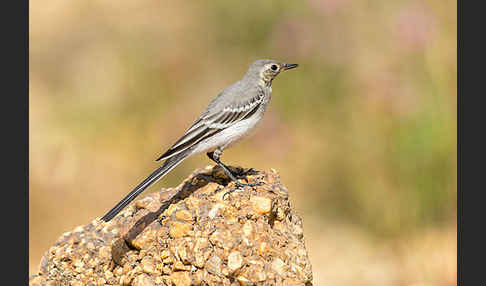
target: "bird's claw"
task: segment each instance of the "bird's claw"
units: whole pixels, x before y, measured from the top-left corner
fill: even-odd
[[[232,174],[233,176],[239,179],[244,179],[248,184],[248,180],[247,176],[250,175],[256,175],[260,173],[260,172],[253,168],[251,168],[247,170],[239,173],[236,173],[232,172]]]
[[[231,190],[223,194],[222,199],[225,200],[225,197],[230,194],[234,192],[236,190],[234,189],[232,190]]]
[[[236,181],[235,183],[236,187],[235,189],[232,189],[224,194],[223,195],[223,201],[227,195],[229,195],[235,191],[240,188],[249,187],[259,186],[264,184],[264,182],[260,182],[248,184],[243,184],[239,182]],[[246,181],[248,182],[247,179]]]
[[[249,187],[259,186],[264,184],[264,182],[259,181],[255,183],[249,183],[248,184],[248,180],[245,176],[243,179],[247,182],[246,184],[241,183],[237,181],[234,182],[237,187],[239,188],[243,188],[248,186]]]

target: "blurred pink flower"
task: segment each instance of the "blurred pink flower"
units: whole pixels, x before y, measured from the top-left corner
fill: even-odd
[[[426,45],[430,42],[434,35],[435,27],[435,18],[426,7],[418,4],[412,4],[402,9],[399,13],[395,20],[396,21],[395,26],[396,35],[401,44],[406,48],[413,51],[425,48]]]
[[[338,11],[338,9],[339,9],[348,5],[348,1],[346,0],[309,0],[309,5],[310,7],[315,9],[319,12],[323,14],[331,15]]]
[[[312,52],[316,47],[318,45],[313,26],[301,19],[293,19],[291,20],[284,20],[277,24],[272,39],[272,44],[276,50],[280,50],[283,55],[295,58],[304,57],[312,57]]]

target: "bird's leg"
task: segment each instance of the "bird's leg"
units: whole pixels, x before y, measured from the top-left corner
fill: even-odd
[[[249,168],[248,170],[244,171],[243,172],[243,173],[238,176],[240,176],[248,182],[247,178],[245,177],[250,174],[251,175],[259,174],[260,172],[253,168]]]
[[[219,158],[220,158],[222,152],[218,149],[216,149],[216,150],[212,152],[208,152],[207,155],[210,159],[216,163],[223,169],[230,179],[234,182],[237,187],[253,186],[257,186],[262,184],[261,183],[249,184],[243,184],[239,182],[235,176],[231,171],[228,166],[221,162]],[[229,192],[224,195],[231,193],[232,191]]]
[[[238,173],[233,172],[230,167],[229,167],[218,159],[221,157],[222,151],[219,149],[215,150],[215,151],[207,153],[207,156],[213,161],[220,165],[226,173],[229,172],[237,179],[243,179],[247,182],[248,182],[247,177],[247,175],[252,175],[259,174],[260,172],[253,168],[249,168],[248,170],[243,170],[242,172]]]

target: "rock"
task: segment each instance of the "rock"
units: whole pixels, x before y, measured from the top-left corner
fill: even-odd
[[[188,272],[173,272],[170,276],[173,285],[182,286],[191,286],[191,278]]]
[[[228,262],[227,264],[231,272],[233,272],[237,270],[242,266],[243,260],[242,256],[241,256],[240,252],[236,251],[232,251],[228,257]]]
[[[272,201],[270,198],[266,197],[261,197],[257,196],[255,197],[251,197],[250,201],[254,204],[254,208],[256,213],[261,214],[266,214],[270,213],[272,205]]]
[[[145,274],[140,274],[133,280],[132,285],[133,286],[156,286],[156,285],[155,281]]]
[[[195,171],[178,186],[145,196],[126,208],[109,223],[96,219],[87,225],[78,227],[62,235],[41,259],[38,273],[30,277],[28,285],[133,285],[137,286],[180,285],[312,285],[312,270],[304,243],[304,232],[301,218],[291,207],[286,189],[280,182],[280,178],[276,170],[247,175],[249,183],[262,182],[261,186],[244,188],[223,196],[228,192],[235,189],[235,185],[227,178],[219,167],[206,167]],[[234,172],[243,172],[241,168],[231,167]]]
[[[149,256],[145,256],[142,260],[141,262],[142,270],[147,273],[150,274],[158,274],[158,271],[156,270],[156,266],[153,258]]]
[[[176,218],[183,221],[190,222],[193,220],[193,217],[189,211],[185,210],[181,210],[176,213]]]
[[[221,274],[221,257],[220,259],[217,255],[213,255],[210,259],[207,260],[205,267],[208,272],[215,275],[220,276]]]
[[[172,237],[174,238],[178,238],[183,237],[189,234],[192,228],[192,225],[188,223],[183,223],[178,221],[174,221],[170,223],[170,228],[169,232]]]
[[[285,263],[279,258],[275,258],[272,263],[271,265],[273,270],[274,270],[281,276],[285,274],[283,273],[287,270],[284,269],[285,265]]]

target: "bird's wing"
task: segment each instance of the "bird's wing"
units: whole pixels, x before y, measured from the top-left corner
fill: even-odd
[[[157,159],[157,161],[163,160],[173,156],[187,149],[201,141],[235,124],[236,123],[249,117],[257,111],[264,98],[264,92],[261,90],[254,96],[246,100],[236,103],[230,104],[216,111],[208,109],[198,118],[178,141],[168,150]]]

